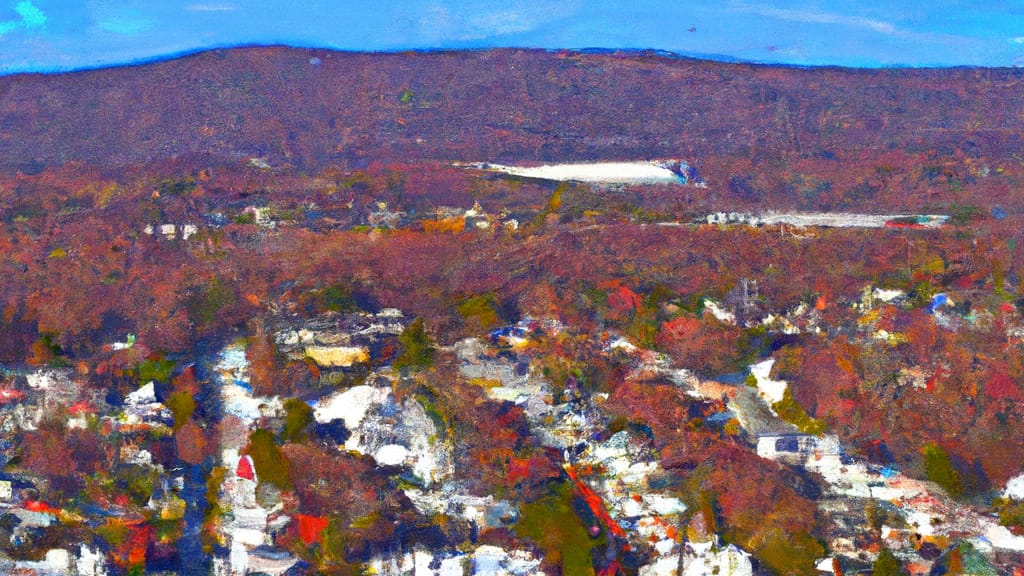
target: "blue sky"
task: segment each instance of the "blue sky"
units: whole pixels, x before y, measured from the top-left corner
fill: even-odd
[[[290,2],[263,0],[154,0],[150,2],[107,0],[0,0],[0,73],[60,70],[120,64],[217,46],[278,43],[352,50],[391,50],[493,47],[588,48],[650,48],[681,53],[800,65],[887,66],[1024,66],[1024,0],[960,0],[890,1],[790,0],[770,2],[755,0],[375,0],[310,0]]]

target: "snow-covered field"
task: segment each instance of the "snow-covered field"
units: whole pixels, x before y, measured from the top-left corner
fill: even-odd
[[[567,181],[606,184],[688,184],[687,164],[679,161],[637,161],[633,162],[604,162],[559,164],[524,167],[482,163],[468,165],[468,167],[522,177],[556,181]]]

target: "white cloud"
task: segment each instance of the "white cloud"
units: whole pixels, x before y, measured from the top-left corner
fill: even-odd
[[[446,7],[440,6],[436,6],[429,9],[417,22],[419,31],[422,36],[433,39],[441,39],[451,37],[454,24],[454,18]]]
[[[1011,42],[1017,44],[1024,44],[1024,36],[1019,36],[1010,39]]]
[[[30,29],[43,27],[46,24],[47,18],[45,14],[29,0],[23,0],[14,5],[14,11],[22,18],[19,20],[9,20],[0,22],[0,36],[18,29]]]
[[[470,30],[484,36],[510,34],[529,31],[539,24],[535,18],[520,11],[509,10],[498,12],[483,14],[473,19],[470,24]]]
[[[186,11],[201,12],[231,12],[237,10],[236,6],[224,4],[193,4],[185,7]]]
[[[422,34],[433,40],[477,40],[489,37],[523,33],[578,12],[581,4],[578,0],[544,1],[530,0],[479,0],[475,2],[462,3],[442,2],[428,9],[417,21],[417,27]]]
[[[15,5],[15,11],[21,16],[23,24],[28,28],[34,28],[43,26],[47,19],[44,13],[37,7],[28,0],[24,0]]]
[[[154,22],[148,19],[139,17],[116,17],[111,19],[100,21],[98,27],[107,32],[122,35],[136,35],[150,29],[154,26]]]
[[[766,6],[760,6],[743,3],[734,3],[729,6],[734,10],[782,20],[798,22],[842,25],[869,29],[882,34],[894,34],[899,31],[892,23],[858,16],[852,16],[834,13],[805,10],[785,9]]]

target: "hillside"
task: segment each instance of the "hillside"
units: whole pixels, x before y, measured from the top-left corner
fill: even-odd
[[[366,54],[283,48],[247,48],[205,52],[165,62],[60,75],[22,75],[0,78],[0,157],[6,168],[29,171],[75,161],[106,168],[189,154],[214,158],[265,157],[272,165],[290,164],[311,171],[331,164],[354,166],[374,160],[439,160],[542,161],[668,157],[707,158],[707,170],[714,173],[727,158],[846,157],[865,151],[934,151],[945,158],[961,155],[1005,161],[1020,149],[1024,120],[1020,69],[869,70],[785,68],[667,58],[643,53],[599,54],[513,50],[420,53]]]

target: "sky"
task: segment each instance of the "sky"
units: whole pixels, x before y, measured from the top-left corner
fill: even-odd
[[[133,63],[215,47],[257,44],[283,44],[360,51],[428,50],[494,47],[652,49],[694,56],[797,65],[833,65],[858,67],[923,66],[1024,66],[1024,0],[922,0],[918,1],[788,0],[463,0],[304,0],[300,1],[242,0],[0,0],[0,73],[58,71]]]

